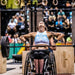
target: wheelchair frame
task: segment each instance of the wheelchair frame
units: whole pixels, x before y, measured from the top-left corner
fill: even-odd
[[[49,53],[49,56],[47,54],[46,57],[44,57],[44,67],[43,67],[43,75],[57,75],[57,71],[56,71],[56,61],[55,61],[55,56],[54,56],[54,53],[52,52]],[[31,53],[30,52],[29,53],[27,53],[27,55],[26,55],[25,65],[24,65],[24,75],[35,75],[33,73],[36,73],[35,66],[34,66],[34,59],[30,56]],[[48,68],[48,66],[50,67]],[[40,73],[38,75],[40,75]],[[39,59],[38,59],[39,60]],[[38,66],[39,66],[39,65]],[[38,67],[39,68],[39,67]]]

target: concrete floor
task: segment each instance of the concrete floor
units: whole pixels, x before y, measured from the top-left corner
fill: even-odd
[[[1,75],[22,75],[22,63],[21,62],[15,63],[14,64],[14,60],[8,60],[7,63],[7,72],[3,74],[0,74]],[[74,65],[74,72],[75,70],[75,63]],[[75,75],[75,74],[71,74],[74,75]]]
[[[22,63],[21,62],[17,63],[14,62],[14,60],[8,60],[7,63],[7,72],[3,74],[0,74],[1,75],[22,75],[22,68],[19,67],[22,67]]]

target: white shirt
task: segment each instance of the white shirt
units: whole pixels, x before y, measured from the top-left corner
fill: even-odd
[[[12,22],[14,23],[9,22],[11,23],[8,23],[8,25],[12,30],[16,25],[16,23]]]

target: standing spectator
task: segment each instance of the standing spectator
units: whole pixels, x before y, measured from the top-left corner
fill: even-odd
[[[9,43],[12,43],[11,34],[5,33],[5,36],[8,36]]]
[[[64,10],[63,12],[62,9],[60,9],[60,11],[58,13],[58,19],[64,20],[66,17]]]

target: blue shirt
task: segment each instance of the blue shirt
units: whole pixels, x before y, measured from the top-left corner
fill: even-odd
[[[59,23],[62,27],[63,24],[61,20]],[[56,25],[58,25],[58,21],[57,20]]]
[[[62,16],[66,14],[63,12],[57,12],[59,13],[57,14]]]

